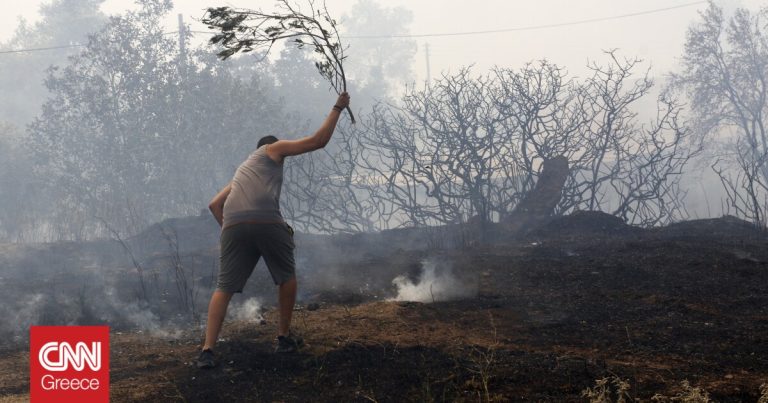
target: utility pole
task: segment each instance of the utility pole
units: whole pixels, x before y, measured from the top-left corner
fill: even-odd
[[[178,25],[179,43],[180,55],[185,58],[186,55],[185,31],[183,19],[183,14],[179,13],[178,16]]]
[[[183,74],[186,69],[186,56],[187,58],[186,49],[186,41],[185,28],[183,20],[183,16],[180,12],[178,15],[178,24],[179,46],[179,53],[177,61],[177,68],[180,74]]]
[[[430,60],[429,43],[425,43],[425,48],[426,68],[426,80],[428,87],[431,81],[430,64]]]

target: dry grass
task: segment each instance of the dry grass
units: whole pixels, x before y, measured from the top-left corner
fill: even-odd
[[[673,396],[668,396],[657,394],[652,397],[652,401],[662,403],[670,403],[674,402],[687,403],[707,403],[711,402],[708,392],[707,392],[701,388],[691,386],[687,380],[683,380],[680,385],[681,391]]]
[[[761,395],[757,403],[768,403],[768,383],[765,383],[760,385],[760,390]]]
[[[594,387],[583,390],[581,395],[591,403],[625,403],[628,401],[633,401],[632,397],[629,394],[630,384],[624,380],[615,375],[614,375],[596,380]]]

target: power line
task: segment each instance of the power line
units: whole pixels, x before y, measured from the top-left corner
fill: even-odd
[[[708,2],[706,1],[697,1],[674,6],[613,16],[588,19],[561,23],[520,27],[516,27],[501,29],[475,31],[457,32],[439,33],[417,34],[387,35],[370,35],[348,36],[345,38],[366,39],[403,38],[445,37],[443,36],[460,36],[477,35],[520,31],[544,29],[584,24],[645,15],[683,8]]]
[[[12,50],[0,51],[0,54],[18,53],[27,52],[41,51],[58,49],[78,47],[85,46],[81,44],[74,44],[72,45],[67,45],[37,48],[22,49],[16,50]]]
[[[698,1],[679,5],[613,16],[588,19],[561,23],[540,25],[489,30],[458,32],[415,34],[389,35],[367,35],[345,36],[345,38],[356,39],[377,39],[400,38],[416,38],[477,35],[522,31],[554,28],[592,23],[633,17],[663,12],[692,6],[700,4],[707,3],[707,1]],[[50,50],[86,46],[83,44],[75,44],[73,45],[68,45],[39,48],[0,51],[0,54],[18,53]],[[186,32],[197,34],[213,34],[213,32],[188,30]],[[171,31],[163,34],[175,34],[179,31]]]
[[[70,45],[64,45],[47,47],[35,48],[28,48],[24,49],[10,50],[0,51],[0,54],[23,53],[28,52],[43,51],[59,49],[71,48],[78,47],[83,47],[87,44],[72,44]],[[163,35],[170,35],[179,33],[179,31],[171,31],[163,33]],[[188,32],[194,32],[193,30]]]

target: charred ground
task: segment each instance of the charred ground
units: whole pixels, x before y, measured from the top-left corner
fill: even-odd
[[[579,213],[554,220],[523,237],[509,237],[487,246],[474,246],[460,237],[406,230],[332,238],[305,236],[299,238],[299,271],[310,266],[300,278],[304,292],[294,323],[309,345],[298,354],[285,356],[272,354],[276,318],[274,308],[266,309],[264,325],[256,321],[227,322],[217,353],[222,363],[211,371],[198,371],[193,364],[201,337],[200,329],[192,325],[170,337],[124,329],[111,334],[111,390],[113,401],[307,401],[582,401],[581,391],[595,384],[595,380],[614,375],[629,381],[631,397],[647,401],[655,394],[675,395],[684,379],[708,392],[716,401],[757,401],[760,385],[768,381],[768,268],[768,236],[734,217],[692,221],[649,230],[630,227],[612,217],[597,213]],[[390,301],[393,276],[405,274],[417,280],[425,258],[445,262],[461,281],[478,286],[475,297],[452,301],[428,303]],[[4,400],[26,399],[28,391],[28,353],[24,344],[4,347],[0,393]],[[264,272],[253,279],[255,290],[274,293]],[[216,248],[197,250],[198,260],[208,262]],[[164,259],[158,251],[153,259]]]

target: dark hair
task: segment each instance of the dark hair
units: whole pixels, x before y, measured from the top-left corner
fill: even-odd
[[[263,145],[275,143],[279,140],[274,136],[268,135],[270,136],[265,136],[261,138],[258,142],[257,147],[258,148],[262,147]]]

